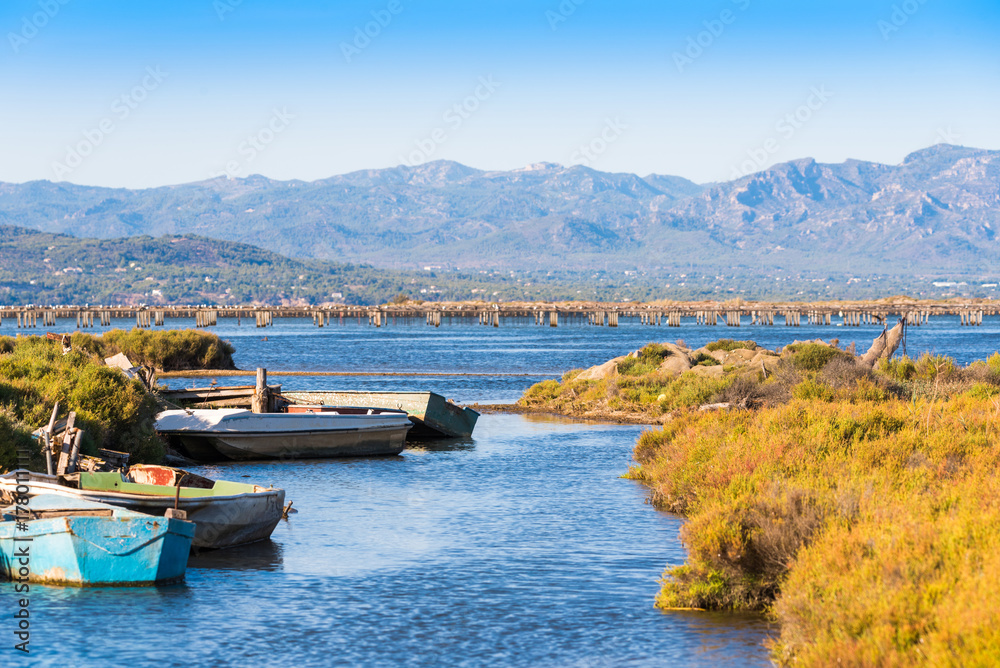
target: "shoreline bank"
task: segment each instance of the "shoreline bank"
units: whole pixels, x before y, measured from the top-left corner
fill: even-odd
[[[524,411],[580,414],[610,408],[654,417],[664,423],[641,434],[628,477],[646,484],[651,505],[685,518],[681,536],[689,554],[684,565],[666,570],[656,602],[660,609],[757,611],[775,619],[781,634],[771,643],[772,657],[780,665],[879,664],[986,664],[1000,652],[1000,612],[990,602],[1000,599],[1000,402],[1000,353],[963,367],[944,356],[882,358],[868,368],[855,353],[821,341],[798,342],[775,352],[760,350],[754,343],[723,340],[694,352],[658,343],[598,366],[535,385],[518,401]]]

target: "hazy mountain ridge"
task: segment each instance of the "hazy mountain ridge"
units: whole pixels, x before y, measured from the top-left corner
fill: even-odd
[[[724,245],[747,249],[753,247],[759,255],[787,250],[810,256],[823,251],[899,265],[909,265],[927,269],[940,262],[942,271],[955,270],[945,263],[959,258],[963,269],[992,265],[998,256],[994,237],[1000,218],[1000,152],[939,145],[910,155],[897,168],[852,160],[838,165],[819,164],[812,160],[794,161],[712,188],[670,211],[671,223],[689,226],[695,222]]]
[[[866,268],[882,271],[981,271],[999,264],[994,232],[1000,228],[1000,152],[943,145],[917,151],[895,166],[853,160],[825,165],[808,158],[787,162],[730,182],[700,186],[680,177],[601,172],[584,166],[563,167],[546,162],[513,171],[486,171],[443,160],[419,166],[360,171],[312,182],[272,180],[259,175],[139,190],[99,188],[41,181],[22,184],[0,184],[0,223],[74,235],[106,238],[137,235],[194,234],[252,244],[293,257],[372,263],[378,266],[408,268],[429,264],[464,267],[584,270],[593,263],[609,268],[700,266],[752,270],[767,267],[839,271]]]

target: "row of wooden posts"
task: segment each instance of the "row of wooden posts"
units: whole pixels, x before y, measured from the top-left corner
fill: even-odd
[[[729,327],[741,327],[748,316],[752,325],[773,326],[777,318],[783,318],[785,326],[800,327],[804,317],[810,325],[832,325],[834,317],[839,317],[843,326],[886,325],[892,314],[888,311],[857,310],[834,312],[827,310],[705,310],[691,311],[669,310],[603,310],[587,311],[555,309],[505,312],[495,307],[487,309],[470,309],[466,311],[448,311],[436,310],[423,312],[427,326],[439,327],[444,319],[477,317],[481,325],[500,327],[502,317],[531,317],[536,325],[559,326],[561,315],[571,322],[581,319],[594,326],[618,327],[621,316],[638,318],[641,325],[680,327],[684,318],[694,318],[698,325],[715,326],[722,322]],[[342,325],[345,318],[356,316],[360,324],[367,315],[368,324],[379,328],[399,318],[417,318],[422,312],[411,313],[379,308],[364,309],[355,308],[347,310],[305,310],[296,313],[296,317],[311,317],[314,325],[320,327],[329,326],[331,317],[338,318]],[[9,317],[16,316],[18,328],[37,328],[40,320],[43,327],[56,327],[57,316],[56,309],[15,310]],[[112,310],[81,310],[73,312],[60,311],[61,317],[75,317],[78,329],[94,327],[95,316],[102,327],[112,326]],[[163,326],[167,317],[182,317],[176,311],[139,309],[134,311],[136,327]],[[184,313],[195,318],[195,326],[200,328],[217,326],[221,309],[191,309]],[[984,309],[962,309],[957,311],[961,326],[981,326],[985,315],[989,313]],[[294,317],[290,314],[272,310],[251,310],[257,328],[273,326],[274,317]],[[910,325],[918,326],[928,323],[932,312],[928,310],[900,310],[896,312]],[[236,317],[238,324],[246,311],[229,311],[228,317]],[[3,321],[4,311],[0,309],[0,325]]]
[[[55,311],[51,310],[32,311],[18,311],[16,315],[18,323],[17,328],[38,328],[38,314],[42,314],[42,327],[56,327],[57,315]],[[79,311],[75,313],[77,329],[90,328],[94,326],[95,311]],[[97,314],[100,326],[111,326],[112,318],[110,312],[100,310]],[[140,315],[147,312],[139,311],[137,315],[137,326],[141,326],[139,322]],[[163,325],[162,315],[156,324]],[[0,311],[0,325],[3,321],[3,313]]]

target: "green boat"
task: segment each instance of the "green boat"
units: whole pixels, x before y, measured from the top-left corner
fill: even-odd
[[[192,545],[197,548],[218,549],[268,539],[282,516],[285,490],[244,483],[212,480],[178,469],[152,465],[132,465],[126,474],[115,472],[85,472],[63,476],[54,476],[33,472],[12,472],[0,476],[0,496],[8,500],[15,498],[16,487],[25,481],[31,490],[28,495],[51,494],[107,504],[154,516],[164,516],[168,508],[177,508],[186,512],[188,519],[196,524],[196,532]]]
[[[408,434],[408,440],[416,440],[436,438],[469,438],[472,434],[480,413],[468,408],[462,408],[449,401],[443,396],[433,392],[374,392],[352,391],[287,391],[280,394],[295,406],[335,407],[340,406],[386,408],[405,410],[414,426]]]

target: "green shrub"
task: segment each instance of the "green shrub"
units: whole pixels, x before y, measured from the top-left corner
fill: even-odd
[[[803,343],[786,346],[785,351],[791,353],[790,361],[798,368],[808,371],[819,371],[832,360],[838,357],[849,356],[846,352],[834,347],[816,343]]]
[[[152,426],[158,408],[155,401],[138,381],[127,379],[120,371],[106,367],[101,361],[79,350],[63,355],[60,343],[39,337],[17,338],[12,352],[0,356],[0,405],[8,411],[9,416],[29,432],[48,422],[55,402],[59,402],[62,416],[71,411],[77,412],[77,424],[86,431],[82,452],[94,455],[99,447],[129,452],[136,462],[156,463],[163,458],[163,447]],[[7,462],[13,455],[9,443],[0,458]]]
[[[18,450],[24,450],[31,453],[30,460],[25,467],[34,470],[42,470],[44,466],[44,459],[38,446],[31,435],[33,429],[19,420],[15,413],[10,408],[0,407],[0,471],[7,471],[23,467],[18,458]]]
[[[638,351],[638,357],[642,362],[660,365],[663,360],[672,355],[671,350],[662,344],[651,342]]]
[[[958,369],[957,365],[954,359],[946,356],[933,356],[928,353],[924,353],[916,362],[915,377],[921,380],[933,381],[938,380],[947,380],[951,378]]]
[[[629,355],[617,363],[617,373],[628,376],[642,376],[655,372],[664,360],[672,354],[669,348],[657,343],[650,343],[638,351],[636,355]]]
[[[913,379],[916,374],[916,365],[913,360],[905,356],[897,358],[889,359],[882,358],[878,362],[877,369],[881,373],[895,380],[903,382]]]
[[[986,363],[992,372],[996,374],[1000,374],[1000,352],[996,352],[987,359]]]
[[[705,349],[711,352],[722,350],[728,352],[738,349],[744,349],[755,350],[759,347],[756,342],[748,340],[744,341],[740,341],[729,339],[721,339],[705,345]]]
[[[704,353],[698,353],[693,360],[693,364],[696,366],[719,366],[721,363],[713,357]]]
[[[232,356],[235,351],[232,345],[212,333],[195,330],[172,330],[152,331],[136,328],[130,331],[111,330],[98,337],[78,332],[73,334],[71,342],[73,347],[105,359],[120,352],[125,354],[133,364],[150,366],[161,371],[201,369],[235,369]]]
[[[631,356],[627,356],[616,364],[618,373],[627,376],[643,376],[654,372],[659,366],[659,364],[645,361],[640,358]]]
[[[558,396],[562,388],[560,382],[555,380],[546,380],[535,384],[526,391],[521,400],[526,405],[534,405],[553,400]]]
[[[581,369],[575,369],[563,374],[560,382],[564,383],[568,383],[572,381],[584,371]]]
[[[828,402],[834,401],[835,393],[831,387],[811,379],[807,379],[792,388],[792,396],[797,399],[808,400],[818,400]]]
[[[1000,394],[1000,389],[996,385],[985,383],[975,383],[967,392],[968,395],[976,399],[990,399]]]

